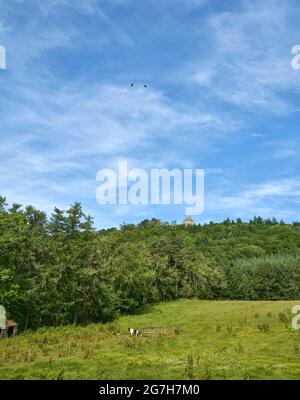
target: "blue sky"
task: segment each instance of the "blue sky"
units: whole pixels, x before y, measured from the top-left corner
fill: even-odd
[[[54,206],[65,208],[74,201],[81,201],[85,210],[94,216],[97,227],[117,226],[124,221],[134,223],[143,219],[155,217],[165,220],[183,220],[185,206],[99,206],[96,200],[96,172],[102,168],[115,168],[119,159],[127,159],[130,168],[204,168],[206,173],[205,212],[195,220],[202,222],[240,217],[246,219],[255,215],[282,218],[288,221],[299,220],[300,190],[299,156],[300,72],[291,68],[291,48],[300,42],[300,3],[296,0],[223,1],[213,0],[47,0],[0,0],[0,44],[7,49],[7,70],[0,72],[0,192],[10,202],[29,203],[50,213]]]

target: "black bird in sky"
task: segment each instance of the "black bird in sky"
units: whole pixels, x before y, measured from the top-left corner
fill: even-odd
[[[144,84],[144,88],[148,88],[148,85],[146,84]],[[134,82],[132,82],[131,85],[132,88],[134,86]]]

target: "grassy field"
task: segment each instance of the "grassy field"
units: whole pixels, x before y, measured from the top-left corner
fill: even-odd
[[[111,324],[95,324],[84,327],[43,328],[36,332],[26,332],[17,337],[0,341],[0,379],[195,379],[300,379],[300,332],[292,329],[291,324],[292,317],[291,308],[300,301],[259,302],[233,301],[208,301],[182,300],[176,302],[164,303],[151,307],[140,315],[123,317]],[[133,338],[128,335],[127,328],[132,327],[140,329],[150,326],[165,326],[167,332],[163,336],[147,338]],[[175,329],[179,330],[179,335],[175,335]]]

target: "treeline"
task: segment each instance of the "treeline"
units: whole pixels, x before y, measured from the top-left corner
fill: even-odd
[[[0,303],[5,306],[10,316],[15,319],[25,328],[34,328],[45,325],[77,324],[108,321],[123,313],[131,313],[147,304],[164,300],[183,298],[216,299],[226,298],[237,299],[300,299],[300,227],[298,223],[286,224],[282,221],[267,220],[257,217],[247,223],[240,220],[185,227],[181,225],[168,224],[155,219],[142,221],[139,225],[123,225],[118,229],[96,231],[91,217],[84,213],[80,204],[76,203],[66,211],[56,208],[48,220],[45,213],[30,206],[24,208],[16,203],[8,208],[5,198],[0,197]]]

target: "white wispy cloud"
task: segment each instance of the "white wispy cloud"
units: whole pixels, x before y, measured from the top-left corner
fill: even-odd
[[[44,2],[35,0],[21,1],[14,0],[1,3],[0,33],[8,52],[9,68],[6,75],[1,76],[1,105],[0,182],[1,192],[12,200],[24,203],[32,203],[47,210],[57,205],[64,207],[75,199],[83,201],[87,208],[97,207],[95,199],[97,169],[105,167],[114,167],[119,159],[126,158],[132,167],[152,168],[157,167],[206,168],[209,177],[221,185],[210,185],[207,195],[207,212],[239,214],[288,212],[284,205],[289,201],[296,204],[299,187],[299,178],[272,180],[273,171],[270,167],[270,183],[255,185],[255,177],[248,178],[250,189],[240,184],[238,192],[231,169],[223,159],[227,141],[233,141],[240,131],[254,132],[251,137],[265,140],[250,141],[260,147],[265,158],[290,159],[298,153],[291,143],[265,143],[268,134],[253,125],[253,120],[285,115],[299,108],[298,97],[300,74],[290,68],[290,49],[297,37],[297,26],[291,23],[300,12],[295,1],[282,2],[271,0],[241,2],[231,11],[219,11],[219,6],[212,12],[208,0],[164,0],[154,5],[149,1],[138,3],[132,13],[134,1],[126,0],[110,1],[90,0],[84,1],[51,0]],[[119,215],[147,215],[148,208],[112,210],[110,217],[116,221]],[[158,24],[143,26],[149,12],[155,8]],[[131,82],[136,76],[139,81],[150,77],[151,84],[146,88],[140,83],[130,87]],[[177,39],[180,33],[183,38],[179,48],[183,52],[177,57]],[[108,219],[107,211],[99,210],[99,214]]]
[[[201,53],[202,62],[195,62],[195,70],[191,76],[195,83],[210,89],[211,95],[224,101],[231,103],[242,110],[247,110],[252,112],[261,110],[276,114],[288,113],[300,106],[286,97],[286,90],[292,90],[297,91],[300,81],[300,75],[294,73],[290,65],[292,43],[297,39],[298,33],[296,28],[292,22],[299,11],[294,1],[281,2],[276,0],[264,1],[252,1],[246,2],[241,2],[236,11],[216,13],[206,19],[200,32],[199,38],[206,41],[206,51]]]
[[[243,217],[253,215],[291,217],[297,218],[297,211],[292,210],[286,205],[292,202],[298,206],[300,203],[300,177],[267,182],[256,185],[249,185],[249,188],[244,185],[239,185],[231,191],[231,194],[226,193],[226,188],[222,194],[213,194],[207,196],[206,205],[206,209],[210,212],[215,211],[236,217],[238,216]]]

